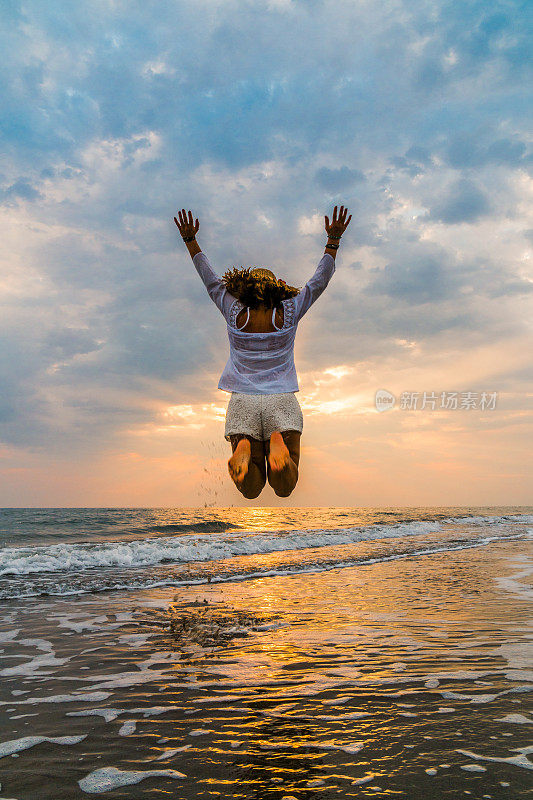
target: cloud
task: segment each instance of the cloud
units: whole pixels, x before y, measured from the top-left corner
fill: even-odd
[[[18,199],[30,201],[36,200],[42,197],[41,193],[25,178],[18,178],[13,184],[9,185],[6,189],[0,190],[0,198],[3,203],[9,203]]]
[[[482,141],[477,134],[454,136],[445,151],[444,155],[448,164],[459,169],[466,167],[480,167],[492,164],[503,166],[507,165],[511,167],[526,166],[531,161],[531,155],[527,153],[527,145],[517,137],[508,137],[496,138],[489,141]]]
[[[479,2],[470,7],[401,2],[394,5],[321,1],[310,3],[155,2],[66,4],[52,0],[46,3],[4,4],[2,103],[3,116],[0,233],[4,246],[0,302],[2,348],[1,441],[10,446],[84,456],[124,445],[132,431],[150,429],[163,408],[226,402],[215,386],[228,354],[224,321],[207,296],[171,219],[179,207],[190,207],[201,222],[199,240],[220,275],[230,265],[263,264],[299,286],[310,277],[324,250],[324,217],[337,203],[347,205],[353,218],[340,248],[333,282],[302,323],[296,343],[301,369],[395,362],[397,369],[409,369],[409,350],[399,342],[412,339],[428,358],[444,342],[449,351],[522,334],[528,318],[525,242],[528,232],[527,176],[531,163],[523,114],[529,59],[520,5],[510,4],[504,10]],[[343,23],[331,33],[331,19],[340,15]]]
[[[453,184],[446,192],[443,197],[433,202],[430,208],[429,219],[441,221],[447,224],[453,224],[472,223],[481,217],[489,214],[491,210],[491,205],[488,197],[473,181],[463,178]]]
[[[412,248],[406,261],[402,258],[387,264],[369,283],[364,291],[371,294],[384,294],[399,300],[408,301],[410,305],[429,303],[439,304],[452,296],[459,280],[456,272],[451,269],[449,261],[439,249],[427,244],[420,244],[418,248]],[[402,256],[408,255],[404,252]]]
[[[320,168],[315,174],[315,181],[324,189],[335,194],[352,186],[357,183],[365,180],[364,174],[361,170],[353,169],[344,166],[336,169],[330,169],[326,167]]]

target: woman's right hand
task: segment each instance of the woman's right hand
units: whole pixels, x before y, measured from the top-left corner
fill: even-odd
[[[352,214],[347,220],[346,217],[348,209],[341,205],[339,215],[337,218],[337,206],[334,207],[334,210],[331,225],[329,222],[328,216],[325,216],[325,229],[327,234],[333,238],[340,238],[348,226],[352,216]]]

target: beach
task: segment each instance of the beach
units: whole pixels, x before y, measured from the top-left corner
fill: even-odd
[[[0,800],[72,800],[98,794],[110,798],[183,798],[248,797],[278,800],[344,797],[452,798],[526,798],[533,784],[533,747],[531,740],[533,673],[532,638],[533,512],[531,508],[436,509],[231,509],[2,509],[1,668]]]

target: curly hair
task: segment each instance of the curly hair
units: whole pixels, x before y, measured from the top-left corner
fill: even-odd
[[[248,307],[255,309],[262,304],[268,307],[278,308],[283,300],[299,295],[300,289],[286,284],[283,280],[265,277],[259,277],[250,273],[250,268],[234,268],[225,272],[222,278],[228,292]]]

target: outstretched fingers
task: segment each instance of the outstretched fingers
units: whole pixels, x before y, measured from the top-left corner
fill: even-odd
[[[187,215],[186,209],[178,210],[178,217],[174,217],[174,221],[179,230],[182,235],[189,235],[193,233],[196,234],[199,229],[199,222],[197,218],[194,221],[191,210],[189,210]]]
[[[337,225],[341,226],[345,230],[351,220],[352,214],[347,219],[348,209],[341,204],[340,209],[335,205],[331,224],[332,226]],[[327,216],[325,217],[327,226],[329,227],[329,220]]]

